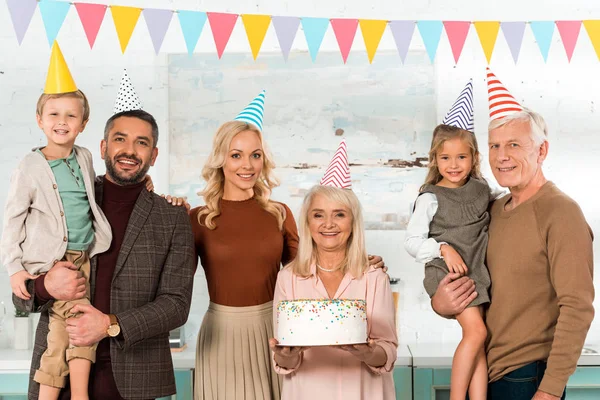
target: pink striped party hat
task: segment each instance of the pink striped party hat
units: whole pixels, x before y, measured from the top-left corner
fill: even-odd
[[[329,165],[325,173],[320,182],[320,185],[326,186],[330,186],[345,189],[350,189],[352,188],[348,158],[346,145],[346,141],[342,140]]]
[[[491,120],[500,119],[505,117],[513,113],[518,112],[523,110],[523,108],[514,98],[500,81],[492,72],[488,67],[487,69],[488,94],[490,117]]]

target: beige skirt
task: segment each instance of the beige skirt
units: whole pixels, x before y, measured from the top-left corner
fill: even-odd
[[[267,339],[273,338],[272,302],[256,306],[240,307],[232,307],[215,304],[211,302],[204,317],[198,338],[195,374],[195,400],[280,400],[281,379],[274,370]]]

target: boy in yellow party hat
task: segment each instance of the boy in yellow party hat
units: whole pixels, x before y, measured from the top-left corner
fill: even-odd
[[[97,344],[87,347],[71,347],[65,321],[72,316],[70,310],[76,304],[89,304],[90,257],[109,249],[112,237],[110,225],[95,201],[94,186],[95,175],[90,151],[74,144],[77,137],[85,128],[90,114],[89,104],[86,97],[76,86],[57,43],[54,42],[45,88],[37,103],[36,118],[47,139],[46,146],[35,149],[24,157],[12,175],[5,208],[3,232],[1,242],[2,261],[8,271],[14,295],[31,303],[31,310],[52,300],[54,292],[45,288],[45,274],[54,266],[78,270],[85,279],[81,284],[80,299],[68,301],[56,300],[52,303],[50,312],[41,317],[40,324],[48,324],[47,348],[41,358],[40,365],[31,365],[35,370],[34,381],[40,384],[39,399],[57,399],[70,372],[71,399],[87,399],[90,368],[95,359]]]

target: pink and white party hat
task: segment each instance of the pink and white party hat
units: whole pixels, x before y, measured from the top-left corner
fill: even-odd
[[[342,140],[329,165],[325,173],[320,182],[320,185],[326,186],[330,186],[345,189],[350,189],[352,188],[348,158],[346,145],[346,141]]]

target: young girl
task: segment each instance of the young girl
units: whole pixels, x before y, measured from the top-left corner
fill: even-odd
[[[424,287],[431,298],[440,282],[449,271],[466,275],[475,281],[478,296],[464,311],[455,316],[462,328],[463,337],[454,354],[451,379],[451,400],[464,400],[468,391],[471,400],[485,399],[487,388],[487,368],[484,348],[487,332],[483,319],[482,305],[490,301],[488,291],[491,279],[484,263],[488,238],[487,233],[489,221],[488,206],[493,198],[488,185],[481,177],[479,154],[475,134],[459,127],[442,124],[435,128],[429,154],[429,170],[425,183],[421,188],[406,232],[405,248],[417,261],[425,263]]]

